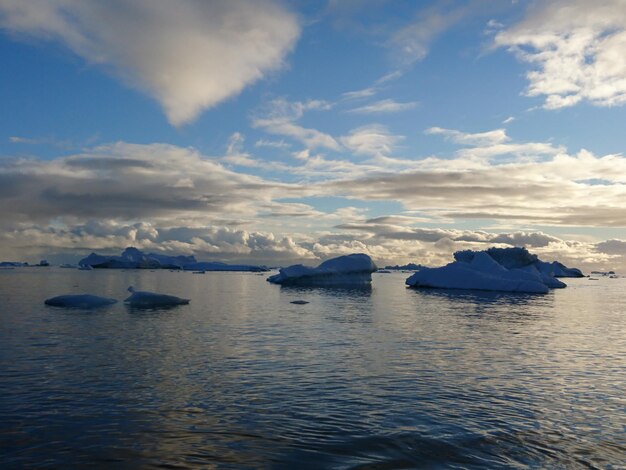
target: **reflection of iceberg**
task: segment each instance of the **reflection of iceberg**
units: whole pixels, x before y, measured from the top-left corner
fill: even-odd
[[[469,250],[457,252],[454,255],[456,261],[445,266],[437,268],[424,268],[408,278],[405,283],[412,287],[425,287],[459,289],[468,289],[536,293],[546,293],[551,288],[559,288],[567,286],[557,279],[556,267],[560,276],[566,273],[573,275],[580,270],[570,269],[559,263],[546,263],[539,260],[536,255],[532,255],[524,248],[492,248],[488,250],[477,252]]]
[[[144,308],[166,307],[178,305],[189,304],[190,300],[181,298],[175,296],[143,291],[136,291],[132,286],[127,289],[132,295],[123,301],[131,307]]]
[[[272,283],[285,285],[314,286],[345,285],[369,285],[371,282],[371,273],[376,271],[377,267],[373,262],[370,257],[364,254],[353,254],[342,256],[325,261],[315,268],[299,265],[294,265],[280,269],[278,274],[269,277],[267,280]]]
[[[81,294],[75,295],[69,294],[71,295],[63,295],[47,299],[43,302],[47,305],[56,307],[88,309],[93,308],[97,308],[113,304],[117,302],[117,300],[88,294]]]

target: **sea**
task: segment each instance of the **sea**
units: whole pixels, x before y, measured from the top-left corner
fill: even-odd
[[[566,279],[567,288],[536,295],[406,288],[404,281],[409,273],[374,274],[371,288],[288,288],[266,283],[267,274],[222,272],[199,274],[161,270],[103,270],[83,271],[50,267],[0,270],[0,468],[72,468],[395,469],[626,468],[626,278]],[[68,310],[43,305],[46,297],[81,292],[124,300],[128,286],[192,299],[190,304],[167,309],[135,310],[121,303],[95,310]]]

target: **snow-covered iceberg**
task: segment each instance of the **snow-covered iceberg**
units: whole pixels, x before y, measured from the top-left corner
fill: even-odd
[[[369,285],[371,282],[371,274],[377,270],[377,267],[368,255],[362,254],[352,254],[331,259],[321,263],[317,268],[309,267],[299,264],[280,269],[278,274],[268,277],[267,282],[285,285],[310,286],[353,285]]]
[[[144,291],[136,291],[132,286],[127,289],[131,294],[128,298],[123,301],[131,307],[142,308],[146,308],[169,307],[179,305],[189,304],[190,300],[170,295],[156,293]]]
[[[458,289],[466,289],[536,293],[546,293],[552,288],[562,288],[567,286],[557,278],[557,266],[559,275],[565,272],[574,273],[580,270],[567,268],[560,263],[547,263],[539,260],[537,256],[530,253],[524,248],[491,248],[485,251],[459,251],[454,254],[455,261],[445,266],[437,268],[423,268],[408,278],[405,283],[412,287],[424,287]]]
[[[118,300],[87,294],[70,294],[66,295],[62,295],[47,299],[43,302],[47,305],[57,307],[70,308],[89,309],[102,307],[114,304]]]

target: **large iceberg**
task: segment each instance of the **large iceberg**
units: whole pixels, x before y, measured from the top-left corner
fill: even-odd
[[[354,285],[369,285],[371,282],[371,274],[377,270],[376,266],[369,256],[364,254],[352,254],[331,259],[321,263],[317,268],[309,267],[299,264],[280,269],[278,274],[268,277],[267,282],[285,285],[308,286]]]
[[[412,287],[424,287],[458,289],[467,289],[535,293],[546,293],[552,288],[562,288],[567,286],[555,277],[569,274],[571,278],[580,270],[567,268],[560,263],[547,263],[539,260],[537,256],[530,253],[524,248],[491,248],[485,251],[459,251],[454,254],[455,261],[445,266],[437,268],[423,268],[408,278],[405,283]]]
[[[114,304],[118,300],[87,294],[69,294],[54,297],[45,300],[44,303],[50,306],[66,308],[72,308],[87,309],[98,308]]]

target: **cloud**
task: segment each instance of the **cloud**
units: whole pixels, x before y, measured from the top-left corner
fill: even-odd
[[[512,143],[510,138],[506,133],[506,129],[497,129],[485,132],[477,133],[468,133],[437,127],[430,128],[424,132],[429,135],[441,135],[453,142],[470,148],[468,148],[457,151],[458,156],[473,159],[491,159],[495,157],[513,156],[517,160],[522,158],[527,159],[536,159],[540,157],[551,156],[565,152],[564,147],[556,147],[551,144],[542,142]]]
[[[417,102],[409,102],[403,103],[390,99],[385,99],[366,105],[349,110],[350,113],[363,114],[386,113],[391,113],[404,111],[415,108],[418,104]]]
[[[529,96],[541,96],[545,98],[543,108],[556,109],[572,106],[583,101],[599,106],[614,106],[626,103],[626,3],[621,0],[599,0],[593,3],[593,9],[586,0],[547,0],[534,2],[522,21],[497,33],[494,40],[494,47],[506,47],[522,61],[531,65],[533,69],[526,74],[530,84],[525,93]]]
[[[153,220],[163,218],[173,219],[189,217],[205,218],[253,214],[255,204],[271,200],[271,195],[281,187],[289,187],[278,183],[267,183],[260,178],[228,170],[215,160],[206,157],[191,149],[162,144],[139,145],[120,142],[86,150],[82,153],[59,158],[50,161],[31,159],[6,159],[0,162],[0,219],[7,221],[44,221],[58,217],[81,218],[105,218]],[[242,137],[236,133],[231,140],[232,151]]]
[[[460,21],[473,11],[475,2],[468,2],[459,6],[458,2],[437,2],[433,5],[418,11],[413,21],[393,33],[387,42],[387,46],[392,49],[398,61],[404,65],[410,65],[425,58],[429,51],[430,45],[435,38]],[[453,8],[445,9],[446,5],[454,4]]]
[[[311,100],[304,102],[290,102],[283,98],[279,98],[266,103],[263,109],[259,110],[253,118],[252,123],[253,127],[263,129],[268,133],[290,137],[304,144],[308,149],[325,148],[337,151],[340,147],[339,143],[331,136],[318,130],[303,127],[295,123],[304,116],[305,112],[313,110],[324,111],[331,109],[333,105],[328,102],[320,100]]]
[[[266,147],[279,149],[292,147],[291,146],[291,145],[283,140],[278,141],[262,139],[260,139],[255,142],[255,147]]]
[[[382,156],[392,153],[397,144],[404,138],[401,136],[391,134],[388,129],[384,126],[376,124],[355,128],[347,135],[340,139],[342,144],[355,154],[359,155],[376,156]]]
[[[417,228],[389,223],[394,219],[390,218],[384,222],[381,218],[360,223],[354,223],[342,224],[336,227],[345,230],[354,230],[371,233],[380,238],[395,240],[415,240],[425,242],[437,242],[443,239],[447,239],[458,242],[467,242],[491,244],[500,244],[512,246],[541,247],[545,247],[552,243],[561,243],[562,239],[540,232],[528,232],[494,233],[483,231],[477,231],[450,229],[428,228]]]
[[[516,143],[499,130],[476,134],[439,129],[435,133],[453,137],[459,144],[468,146],[455,153],[455,158],[430,157],[417,160],[404,160],[405,168],[397,170],[380,168],[368,174],[358,174],[331,181],[321,181],[314,190],[358,199],[400,202],[407,211],[418,211],[425,216],[449,219],[481,219],[514,221],[518,224],[529,224],[559,226],[626,227],[626,158],[620,155],[596,156],[585,150],[571,156],[562,148],[543,143]]]
[[[15,256],[16,251],[23,256],[38,257],[64,253],[64,259],[72,259],[75,263],[81,257],[92,251],[117,254],[127,246],[134,246],[143,250],[171,254],[192,254],[203,260],[216,260],[233,262],[288,263],[298,260],[316,259],[316,255],[299,245],[289,237],[276,237],[273,233],[243,230],[226,227],[205,226],[185,227],[163,227],[148,223],[121,224],[111,220],[95,221],[91,220],[83,224],[68,226],[51,225],[47,226],[29,225],[4,231],[0,236],[2,243],[0,254],[5,260],[7,256]]]
[[[343,99],[348,100],[352,100],[365,98],[373,96],[378,92],[377,88],[373,87],[369,87],[362,89],[343,93],[342,95]]]
[[[441,135],[454,142],[460,144],[476,146],[493,145],[503,143],[510,140],[504,129],[500,129],[479,133],[467,133],[456,130],[446,129],[438,127],[432,127],[425,130],[425,134],[430,135]]]
[[[181,125],[194,119],[203,111],[233,96],[271,71],[281,68],[285,57],[293,47],[300,33],[297,17],[275,0],[222,0],[214,1],[182,0],[175,2],[164,0],[115,0],[104,2],[93,0],[0,0],[0,27],[19,37],[33,37],[41,40],[59,42],[90,63],[105,67],[127,83],[154,97],[162,105],[170,122],[175,125]]]

